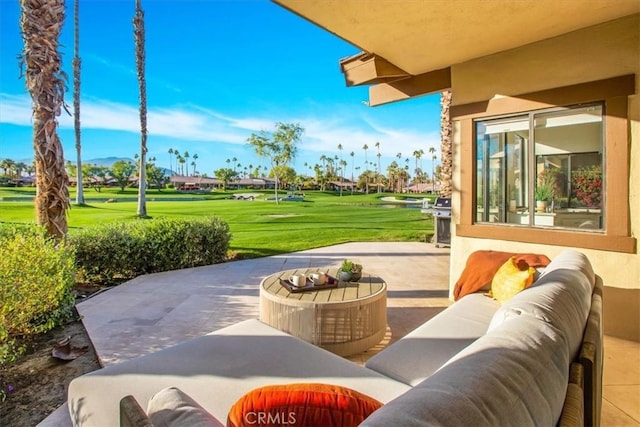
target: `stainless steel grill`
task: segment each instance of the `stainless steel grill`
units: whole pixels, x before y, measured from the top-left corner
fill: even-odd
[[[451,241],[451,198],[438,197],[435,202],[433,209],[434,213],[433,214],[435,222],[434,226],[435,230],[435,247],[445,246],[450,247]]]

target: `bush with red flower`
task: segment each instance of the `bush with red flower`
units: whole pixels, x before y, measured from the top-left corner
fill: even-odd
[[[576,198],[580,203],[586,207],[601,207],[602,176],[602,169],[601,165],[592,165],[594,166],[585,167],[578,169],[572,172],[572,197]]]

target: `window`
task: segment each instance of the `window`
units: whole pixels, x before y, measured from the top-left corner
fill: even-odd
[[[573,107],[535,111],[514,116],[474,121],[476,142],[475,216],[475,223],[501,223],[527,227],[553,227],[604,231],[604,137],[602,104],[590,104]]]

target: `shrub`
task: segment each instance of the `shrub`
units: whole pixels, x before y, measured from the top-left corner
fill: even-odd
[[[63,242],[59,243],[47,236],[44,228],[33,226],[0,226],[0,300],[3,304],[0,308],[0,364],[12,361],[24,351],[26,341],[36,335],[47,332],[68,320],[73,312],[74,298],[72,291],[74,284],[75,265],[72,250]]]
[[[172,219],[164,218],[109,224],[84,230],[70,236],[75,252],[80,279],[88,281],[112,284],[144,274],[219,263],[225,260],[230,238],[228,223],[216,217],[195,219]]]

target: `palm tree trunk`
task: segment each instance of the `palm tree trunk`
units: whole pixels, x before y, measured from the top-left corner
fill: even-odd
[[[75,140],[77,172],[76,175],[77,180],[76,187],[76,205],[82,205],[86,202],[84,200],[83,185],[82,163],[81,154],[81,139],[80,116],[80,78],[81,60],[79,56],[79,0],[74,0],[74,55],[73,64],[74,86],[74,118]]]
[[[138,206],[137,213],[139,217],[147,217],[146,202],[146,157],[147,149],[146,145],[147,135],[147,114],[146,91],[145,68],[145,40],[144,13],[142,9],[140,0],[136,0],[136,12],[133,20],[136,57],[137,74],[139,85],[140,107],[141,145],[138,176]]]
[[[450,108],[452,97],[452,92],[448,90],[441,93],[441,159],[442,163],[441,168],[441,181],[440,196],[450,198],[452,193],[453,160],[452,145],[452,125],[450,115]]]
[[[26,86],[32,98],[34,131],[33,139],[36,171],[36,191],[35,206],[37,222],[45,227],[49,234],[60,239],[64,237],[68,230],[66,212],[69,207],[68,178],[65,168],[62,145],[57,133],[57,119],[64,105],[65,75],[61,69],[61,56],[58,50],[58,39],[64,22],[65,14],[64,0],[20,0],[21,10],[20,22],[24,44],[24,49],[21,57],[22,65],[25,66]]]

